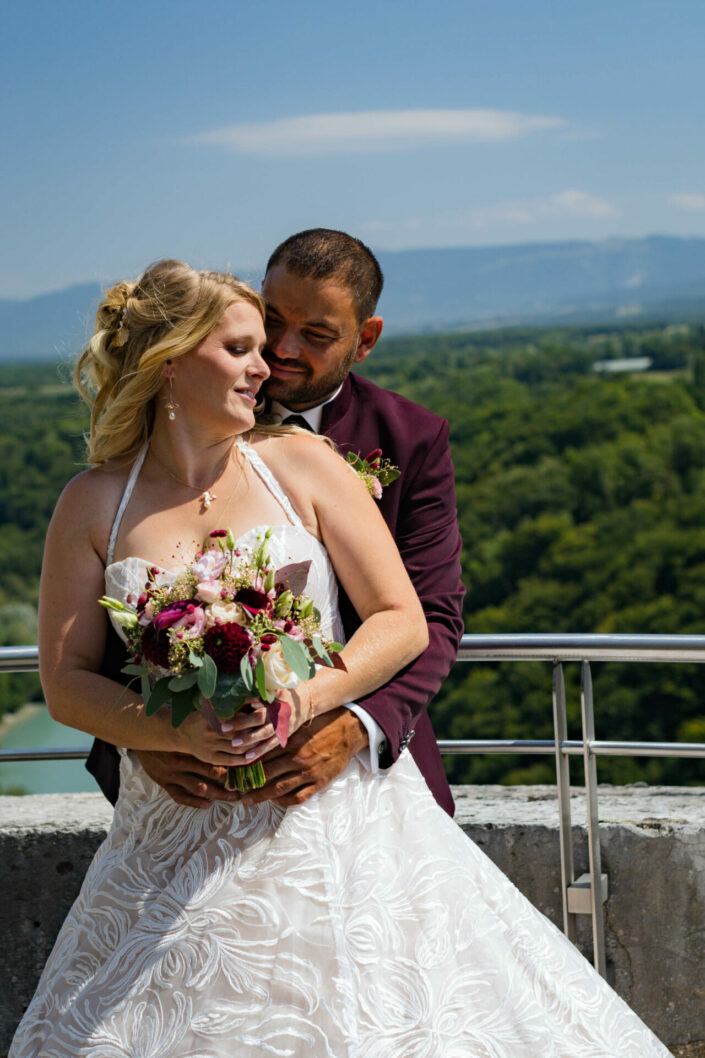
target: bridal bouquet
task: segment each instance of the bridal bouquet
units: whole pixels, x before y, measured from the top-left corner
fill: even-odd
[[[130,596],[125,603],[105,595],[99,600],[123,629],[133,658],[121,671],[140,680],[146,715],[152,715],[164,705],[170,705],[173,726],[177,728],[190,713],[200,708],[214,726],[232,717],[253,697],[267,704],[268,717],[282,746],[287,745],[290,705],[276,696],[282,689],[291,689],[314,674],[316,661],[333,666],[331,655],[343,649],[340,643],[325,641],[321,633],[320,616],[312,600],[303,595],[311,562],[305,561],[274,569],[268,551],[269,528],[252,551],[238,551],[230,529],[211,532],[205,547],[181,573],[160,584],[166,573],[152,566],[143,592],[135,602]],[[228,769],[227,789],[245,790],[262,786],[266,780],[261,761],[251,765]]]

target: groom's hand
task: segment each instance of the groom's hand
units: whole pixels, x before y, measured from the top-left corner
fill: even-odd
[[[208,764],[190,755],[176,752],[135,750],[145,772],[160,786],[165,790],[176,803],[202,809],[208,809],[213,800],[234,801],[241,799],[239,793],[225,790],[224,785],[226,774],[226,768]]]
[[[346,708],[338,708],[315,718],[310,724],[302,726],[289,738],[286,748],[276,748],[262,758],[267,782],[265,786],[242,796],[243,803],[250,804],[271,801],[283,807],[301,804],[325,787],[343,771],[353,757],[369,743],[366,729],[356,715]]]

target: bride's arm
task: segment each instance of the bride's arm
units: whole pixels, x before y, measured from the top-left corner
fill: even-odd
[[[57,504],[46,538],[40,586],[38,642],[41,680],[48,709],[54,719],[112,743],[137,750],[142,748],[188,752],[210,763],[225,765],[238,762],[227,738],[212,731],[198,712],[187,719],[176,731],[172,728],[168,711],[146,718],[140,694],[98,674],[104,650],[107,616],[97,602],[104,592],[104,567],[97,541],[105,534],[100,513],[106,509],[106,484],[99,472],[92,471],[78,476],[66,487]]]
[[[397,547],[376,503],[357,474],[329,447],[312,439],[298,437],[311,449],[306,462],[315,481],[312,502],[321,536],[339,580],[363,622],[341,653],[347,671],[325,668],[304,685],[310,696],[314,716],[361,697],[385,683],[401,669],[421,654],[428,644],[428,630],[423,610],[402,561]]]
[[[363,622],[340,654],[346,669],[321,667],[314,678],[300,685],[294,695],[291,731],[303,722],[361,697],[381,686],[427,648],[428,632],[423,611],[392,537],[376,505],[359,477],[326,445],[312,437],[298,436],[278,439],[263,450],[287,494],[291,497],[307,528],[323,540],[339,580]],[[253,729],[263,714],[259,712],[229,721],[226,728],[243,736],[243,753],[256,744],[258,757],[276,745],[267,726]]]

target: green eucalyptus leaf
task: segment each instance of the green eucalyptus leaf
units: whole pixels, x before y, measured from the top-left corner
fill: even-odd
[[[140,665],[129,663],[124,666],[120,672],[131,675],[143,675],[148,673],[148,668],[144,665]]]
[[[194,653],[192,649],[189,652],[189,663],[195,668],[201,668],[204,662],[202,657]]]
[[[151,685],[148,677],[145,673],[141,678],[141,694],[144,702],[147,702],[151,695],[152,691]]]
[[[177,728],[192,712],[196,711],[198,699],[198,692],[193,687],[173,694],[171,705],[171,722],[173,728]]]
[[[215,692],[218,675],[218,671],[214,661],[210,656],[206,654],[203,660],[203,665],[198,671],[198,685],[202,694],[205,698],[210,699]]]
[[[229,719],[234,715],[233,702],[231,696],[221,697],[215,696],[210,700],[214,711],[218,719]]]
[[[169,690],[176,692],[186,690],[194,686],[198,679],[198,671],[191,670],[183,674],[171,678],[169,682]]]
[[[150,716],[159,710],[164,703],[168,701],[171,695],[169,688],[170,677],[167,676],[160,679],[151,690],[151,692],[145,699],[145,715]]]
[[[266,676],[262,658],[259,658],[255,670],[255,682],[257,691],[262,701],[268,701],[266,682]]]
[[[252,691],[254,688],[254,676],[252,666],[248,655],[246,655],[241,659],[240,670],[241,678],[247,691]]]
[[[321,658],[328,666],[332,667],[333,663],[319,635],[315,634],[312,638],[312,644],[315,651],[319,658]]]
[[[310,655],[307,649],[303,643],[292,639],[288,636],[282,636],[280,640],[283,656],[286,663],[293,672],[302,680],[307,680],[314,674],[314,666]]]
[[[212,697],[225,697],[231,693],[233,688],[240,682],[240,677],[239,673],[227,672],[219,672],[217,677],[216,684]]]

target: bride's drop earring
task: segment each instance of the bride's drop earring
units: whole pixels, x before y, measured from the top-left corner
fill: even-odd
[[[164,376],[169,380],[169,398],[165,405],[168,415],[169,421],[174,421],[176,417],[176,409],[180,406],[173,400],[173,380],[175,376],[175,373],[170,361],[167,361],[167,365],[164,372]]]

